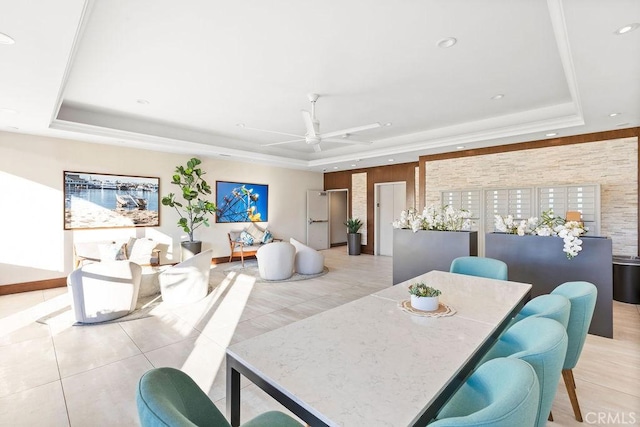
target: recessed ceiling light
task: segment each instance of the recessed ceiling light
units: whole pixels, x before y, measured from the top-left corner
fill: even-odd
[[[245,124],[243,123],[237,123],[236,126],[239,127],[244,128],[245,126]]]
[[[457,146],[456,148],[457,150],[461,150],[465,148],[465,146]]]
[[[393,162],[395,160],[393,158],[389,158],[388,160],[389,162]]]
[[[356,167],[356,164],[351,164],[352,167]]]
[[[392,123],[390,122],[388,122],[383,125],[386,127],[392,126]]]
[[[629,122],[624,122],[626,123],[620,123],[615,126],[618,126],[619,127],[631,125],[630,124]]]
[[[503,94],[497,94],[493,96],[490,98],[493,100],[498,100],[504,98],[505,95]]]
[[[145,99],[138,99],[136,101],[138,104],[147,105],[151,103],[147,100]]]
[[[617,112],[615,113],[611,113],[607,116],[611,117],[615,117],[621,114],[622,113],[617,113]]]
[[[0,44],[3,44],[10,45],[15,43],[15,40],[6,34],[2,33],[0,33]]]
[[[17,110],[12,109],[8,108],[0,108],[0,113],[11,114],[17,114]]]
[[[437,42],[437,46],[441,48],[449,48],[453,46],[457,43],[457,39],[453,37],[449,37],[440,40]]]
[[[335,170],[339,168],[336,166],[333,167],[334,171]]]
[[[627,25],[620,28],[615,31],[614,30],[614,34],[619,35],[625,34],[640,28],[640,23],[634,23]]]
[[[549,137],[555,136],[559,134],[554,132],[553,132],[551,133],[547,133],[546,136]]]
[[[325,168],[323,168],[322,171],[325,172],[328,170]]]

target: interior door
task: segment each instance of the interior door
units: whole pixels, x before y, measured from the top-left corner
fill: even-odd
[[[399,217],[401,211],[405,209],[406,201],[406,182],[397,183],[381,184],[377,186],[377,231],[376,235],[377,247],[377,254],[384,256],[393,256],[393,231],[392,222]]]
[[[330,245],[329,240],[329,201],[328,192],[321,190],[307,190],[307,245],[317,250],[328,249]]]

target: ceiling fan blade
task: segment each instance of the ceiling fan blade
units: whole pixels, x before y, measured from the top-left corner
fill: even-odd
[[[303,139],[306,138],[302,135],[300,135],[294,134],[281,132],[268,130],[243,126],[242,125],[242,129],[254,130],[257,131],[282,135],[291,136]]]
[[[313,147],[314,152],[321,152],[321,149],[320,144],[314,144]]]
[[[306,140],[303,137],[302,139],[298,138],[299,139],[284,141],[272,143],[264,144],[260,145],[263,146],[272,146],[290,143],[302,141]]]
[[[376,123],[356,127],[340,130],[319,135],[322,139],[331,138],[337,136],[358,132],[381,127],[381,124],[376,122]]]
[[[315,137],[317,134],[314,125],[313,119],[310,112],[309,112],[305,110],[301,110],[301,111],[305,125],[307,131],[307,135]]]
[[[370,141],[361,141],[348,139],[344,138],[340,139],[336,138],[322,138],[322,141],[347,144],[355,144],[368,145],[373,143]]]

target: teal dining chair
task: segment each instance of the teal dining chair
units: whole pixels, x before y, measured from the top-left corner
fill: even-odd
[[[139,380],[136,399],[139,417],[142,427],[188,427],[230,427],[230,424],[210,399],[186,373],[173,368],[164,367],[148,370]],[[265,427],[269,426],[292,427],[301,427],[300,423],[282,412],[271,411],[260,415],[243,425],[243,427]]]
[[[537,376],[531,365],[518,359],[496,358],[481,365],[456,392],[440,411],[435,422],[428,425],[432,427],[450,427],[477,426],[508,427],[519,426],[528,427],[534,425],[537,414],[539,395],[539,386]]]
[[[550,319],[538,317],[528,317],[514,324],[504,333],[490,350],[483,360],[489,360],[499,357],[505,357],[522,360],[530,364],[536,372],[540,387],[540,395],[535,426],[544,427],[548,418],[557,389],[567,349],[568,338],[565,328],[557,321]]]
[[[569,319],[571,305],[569,300],[565,297],[561,295],[557,295],[545,294],[546,295],[541,295],[529,301],[520,311],[515,318],[516,322],[528,317],[539,317],[548,318],[556,321],[563,325],[566,329]]]
[[[460,257],[453,260],[450,266],[450,272],[455,273],[494,279],[501,280],[507,280],[508,276],[508,271],[507,264],[502,261],[496,259],[481,257],[469,256],[471,257]]]
[[[571,307],[567,329],[568,339],[568,348],[562,371],[562,375],[564,380],[568,395],[570,399],[576,420],[583,421],[576,393],[576,387],[572,369],[576,366],[585,342],[595,307],[597,296],[597,289],[595,285],[591,283],[583,281],[565,282],[556,288],[550,293],[553,295],[561,295],[565,297],[570,301]]]

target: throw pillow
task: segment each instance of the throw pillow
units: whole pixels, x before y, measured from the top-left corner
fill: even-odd
[[[267,230],[265,230],[264,235],[261,241],[266,244],[267,243],[269,243],[273,241],[273,237],[271,233]]]
[[[124,251],[124,245],[119,245],[115,243],[110,244],[104,244],[99,246],[100,260],[103,261],[113,261],[126,259]]]
[[[246,245],[252,245],[254,241],[254,240],[253,236],[246,231],[242,231],[240,238],[242,242]]]
[[[158,243],[148,238],[140,238],[131,240],[130,241],[131,246],[127,245],[127,249],[129,253],[129,260],[141,264],[150,264],[153,252]]]
[[[245,231],[251,235],[256,241],[263,241],[263,239],[265,232],[257,226],[255,224],[251,223],[250,225],[245,228]]]

